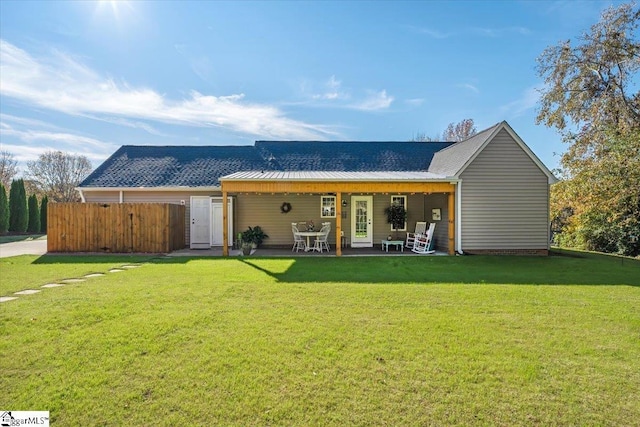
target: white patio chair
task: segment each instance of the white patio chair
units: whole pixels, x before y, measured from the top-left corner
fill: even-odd
[[[415,229],[413,233],[409,232],[407,232],[406,238],[405,247],[409,248],[413,248],[414,246],[415,239],[416,235],[421,235],[425,234],[427,226],[427,222],[416,222],[416,224]]]
[[[431,223],[426,233],[427,234],[416,235],[412,251],[419,254],[430,254],[435,253],[435,250],[431,249],[434,231],[435,227],[435,223]]]
[[[323,233],[315,238],[313,249],[319,251],[321,254],[325,248],[329,252],[330,250],[330,246],[328,243],[328,236],[330,232],[331,228],[330,229],[330,224],[326,224],[321,227],[320,233]]]
[[[297,253],[300,249],[307,250],[307,246],[304,237],[299,234],[299,230],[296,223],[292,223],[292,232],[294,239],[294,243],[292,248],[292,252],[295,249]]]

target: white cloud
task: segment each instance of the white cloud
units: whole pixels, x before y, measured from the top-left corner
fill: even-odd
[[[522,115],[529,110],[535,108],[540,98],[539,87],[530,87],[523,92],[521,96],[517,99],[504,105],[499,108],[503,117],[503,116],[514,118]]]
[[[129,127],[137,129],[141,129],[151,134],[156,136],[160,136],[164,137],[171,136],[158,130],[154,127],[147,123],[139,121],[131,120],[124,118],[104,116],[87,115],[85,116],[93,119],[115,124]]]
[[[350,107],[354,109],[366,111],[374,111],[379,110],[386,109],[390,106],[395,97],[387,95],[386,89],[379,92],[371,93],[367,98],[360,102],[351,105]]]
[[[324,85],[325,89],[324,93],[319,94],[315,94],[311,97],[314,99],[321,100],[332,100],[347,99],[351,96],[347,92],[341,91],[342,82],[336,79],[335,75],[332,75],[329,79]]]
[[[205,55],[198,55],[190,52],[189,46],[184,44],[175,44],[174,46],[177,52],[183,56],[187,60],[192,71],[202,80],[208,83],[212,83],[212,78],[215,68],[211,60]]]
[[[361,90],[357,91],[352,88],[343,86],[342,81],[337,79],[333,74],[328,80],[320,84],[309,80],[304,80],[299,84],[300,91],[305,99],[304,101],[295,103],[295,105],[307,105],[311,107],[334,108],[343,108],[364,111],[374,111],[388,108],[394,100],[394,97],[387,94],[386,90],[377,91],[371,90]],[[320,86],[324,90],[317,90]],[[416,100],[413,102],[422,102]]]
[[[429,27],[417,26],[409,26],[410,30],[415,33],[425,35],[437,39],[445,39],[455,34],[451,32],[443,32]]]
[[[17,160],[22,163],[29,161],[36,160],[40,154],[50,150],[67,152],[88,157],[92,161],[102,161],[117,148],[116,144],[111,143],[87,136],[75,134],[42,121],[4,114],[0,116],[0,133],[2,137],[2,149],[9,151],[15,155]]]
[[[470,32],[477,35],[481,35],[489,37],[498,37],[502,36],[506,34],[512,34],[514,33],[522,35],[527,35],[531,34],[531,30],[525,27],[513,26],[515,27],[493,28],[481,28],[479,27],[470,29]]]
[[[116,116],[132,120],[148,120],[164,123],[198,127],[223,127],[233,131],[274,139],[324,139],[334,133],[329,127],[303,122],[289,118],[277,108],[269,105],[245,102],[243,93],[226,96],[214,96],[193,91],[184,99],[170,99],[149,88],[131,87],[125,82],[118,82],[113,79],[100,75],[69,56],[59,52],[46,59],[36,59],[25,51],[5,41],[0,39],[0,93],[4,96],[14,98],[33,105],[74,115]]]
[[[411,98],[413,99],[408,99],[404,100],[405,103],[411,106],[416,106],[414,107],[420,106],[424,103],[425,99],[423,98]]]
[[[469,83],[460,83],[462,84],[458,84],[455,86],[469,90],[475,93],[475,94],[479,94],[480,93],[479,89],[475,86]]]
[[[409,30],[414,33],[427,36],[436,39],[444,39],[452,37],[472,35],[490,37],[499,37],[508,34],[530,35],[531,30],[525,27],[514,26],[512,27],[494,28],[480,27],[458,28],[454,31],[444,32],[430,27],[418,26],[408,26]]]

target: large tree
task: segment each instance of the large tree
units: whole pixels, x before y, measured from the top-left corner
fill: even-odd
[[[9,231],[21,233],[27,231],[28,219],[27,199],[23,179],[12,180],[9,199],[9,209],[10,213],[9,224]]]
[[[428,136],[425,132],[418,132],[410,141],[423,142],[439,142],[443,141],[454,142],[458,142],[468,138],[476,134],[477,132],[474,122],[474,120],[469,118],[470,119],[464,119],[457,123],[450,123],[442,134],[438,134],[433,137]]]
[[[45,234],[47,233],[47,226],[48,204],[48,198],[46,195],[42,198],[40,206],[40,219],[41,229],[40,231]]]
[[[561,160],[563,180],[552,189],[552,217],[561,235],[559,243],[595,250],[633,255],[640,254],[640,247],[633,239],[640,234],[640,171],[640,93],[638,89],[638,72],[640,68],[640,43],[638,31],[640,12],[632,3],[605,10],[600,21],[574,43],[568,40],[546,49],[538,59],[538,72],[545,82],[537,122],[556,128],[569,145]]]
[[[79,195],[75,189],[83,179],[87,177],[91,171],[92,167],[90,161],[84,156],[67,153],[60,151],[49,151],[40,155],[37,161],[31,161],[27,163],[28,175],[45,194],[54,202],[70,202],[79,200]]]
[[[538,59],[538,72],[545,82],[537,121],[559,130],[566,140],[572,144],[567,157],[590,155],[589,150],[597,150],[602,142],[601,133],[611,128],[622,134],[636,128],[640,122],[640,92],[633,92],[634,82],[637,88],[637,73],[640,68],[640,47],[637,30],[640,19],[640,9],[635,9],[633,4],[623,4],[616,8],[609,8],[603,13],[600,21],[574,42],[567,40],[546,49]]]
[[[12,181],[18,172],[17,161],[14,155],[8,151],[2,150],[0,153],[0,183],[6,187],[4,188],[9,188]]]
[[[28,199],[28,222],[27,231],[31,233],[39,233],[41,224],[40,223],[40,212],[36,195],[32,194]]]
[[[464,119],[457,123],[450,123],[444,132],[442,137],[444,141],[448,141],[457,142],[464,140],[476,134],[477,132],[473,119]]]
[[[3,234],[7,232],[9,227],[9,205],[5,187],[1,182],[0,184],[0,234]]]

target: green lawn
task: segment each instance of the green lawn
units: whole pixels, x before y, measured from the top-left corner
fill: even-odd
[[[89,272],[104,272],[116,265],[141,263],[141,267],[53,289],[0,304],[0,331],[4,345],[0,346],[0,409],[50,410],[53,425],[506,425],[636,425],[640,416],[640,263],[635,260],[600,257],[374,257],[352,258],[193,258],[67,257],[51,256],[0,259],[0,295]]]

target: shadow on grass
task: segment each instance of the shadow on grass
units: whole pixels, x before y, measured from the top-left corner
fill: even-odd
[[[129,254],[117,254],[48,254],[40,256],[31,263],[34,264],[92,264],[99,264],[128,263],[137,263],[152,262],[161,258],[157,255],[137,254],[130,255]],[[30,255],[22,255],[26,256]]]
[[[89,255],[44,255],[35,260],[34,264],[61,263],[110,263],[117,262],[163,264],[185,264],[195,261],[207,261],[240,263],[274,278],[280,282],[315,283],[331,282],[346,283],[413,283],[500,284],[569,285],[623,285],[640,287],[640,261],[628,258],[612,257],[596,254],[568,253],[564,252],[555,252],[549,257],[494,256],[410,257],[302,257],[298,258],[284,257],[234,257],[230,258],[214,257],[168,257],[161,255],[125,255],[121,254]],[[283,261],[289,262],[283,272]],[[237,275],[243,274],[240,268]]]
[[[270,268],[271,262],[266,258],[240,259],[240,262],[271,276],[282,282],[406,283],[507,284],[561,285],[623,285],[640,287],[640,262],[634,260],[614,261],[605,259],[593,260],[561,256],[535,257],[472,256],[474,257],[375,257],[341,258],[289,258],[291,265],[285,272],[277,272]]]
[[[46,234],[13,234],[9,235],[0,235],[0,244],[17,242],[26,241],[38,240],[46,238]]]

